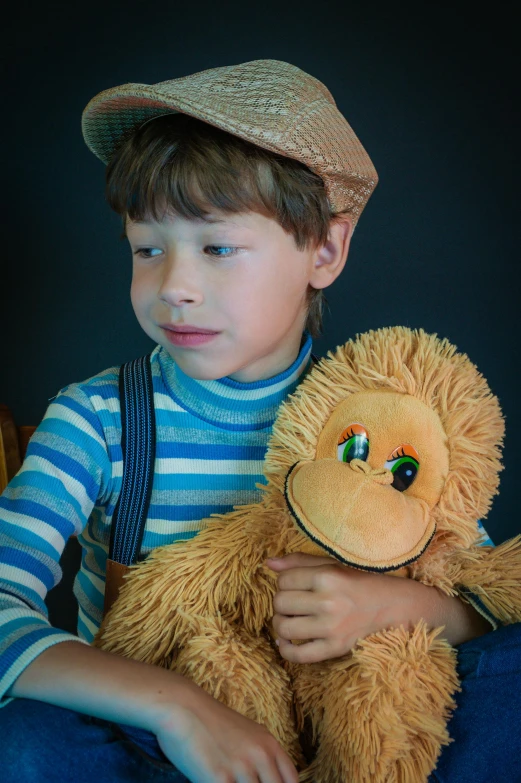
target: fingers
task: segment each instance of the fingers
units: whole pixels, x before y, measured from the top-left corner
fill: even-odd
[[[299,776],[295,767],[289,756],[283,751],[276,756],[276,761],[283,783],[298,783]]]
[[[296,615],[315,615],[321,613],[322,604],[321,600],[314,592],[307,590],[284,590],[275,594],[273,600],[273,606],[275,613],[291,616]]]
[[[289,569],[300,567],[315,567],[321,565],[325,565],[338,564],[338,561],[333,558],[325,556],[315,556],[300,552],[296,552],[280,558],[267,558],[266,563],[271,570],[282,571]]]
[[[274,757],[270,755],[258,761],[256,767],[258,771],[260,783],[296,783],[299,779],[295,768],[290,759],[280,747],[280,751]]]
[[[320,618],[313,616],[291,617],[276,614],[273,618],[273,627],[280,641],[281,640],[302,640],[324,638],[328,635],[328,624]]]
[[[264,783],[264,779],[260,778],[256,771],[246,769],[245,765],[236,763],[233,774],[230,778],[230,783],[233,779],[233,783],[259,783],[260,780]],[[265,779],[270,783],[274,780],[278,783],[280,782],[276,779],[270,778]]]
[[[298,774],[290,758],[279,745],[275,753],[259,748],[252,755],[247,763],[237,764],[234,767],[234,783],[298,783]]]
[[[305,568],[299,568],[295,567],[290,570],[280,573],[277,580],[278,590],[305,591],[313,590],[316,582],[316,571]]]
[[[321,584],[321,573],[316,569],[295,567],[290,570],[279,573],[277,580],[278,589],[281,590],[303,591],[307,590],[309,591],[317,589]],[[320,566],[324,569],[330,568],[330,566]]]
[[[283,558],[268,558],[265,562],[270,569],[278,572],[277,582],[279,590],[307,590],[320,589],[326,586],[336,574],[346,572],[347,568],[332,558],[324,557],[318,557],[301,553],[293,553]]]
[[[298,663],[315,663],[337,657],[343,653],[339,650],[336,650],[333,643],[329,640],[325,639],[316,639],[301,645],[294,645],[290,642],[281,638],[279,641],[279,650],[282,657],[291,662]]]

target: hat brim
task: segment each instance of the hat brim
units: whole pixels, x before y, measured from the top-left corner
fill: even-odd
[[[300,161],[323,180],[332,213],[350,212],[354,225],[379,180],[373,165],[359,140],[327,92],[322,93],[303,109],[295,95],[289,97],[285,106],[278,105],[270,112],[265,110],[266,96],[262,105],[256,106],[249,93],[246,100],[237,87],[231,91],[198,89],[191,77],[151,85],[130,83],[104,90],[91,99],[82,113],[82,133],[88,147],[104,164],[108,164],[117,149],[142,125],[153,118],[170,113],[184,113],[271,152]],[[335,140],[326,152],[324,148],[323,125],[328,128],[328,137]],[[317,126],[316,116],[321,116],[321,122]]]

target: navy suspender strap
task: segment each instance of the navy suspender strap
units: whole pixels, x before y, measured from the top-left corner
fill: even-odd
[[[104,609],[104,617],[117,597],[125,574],[129,566],[141,559],[140,552],[151,496],[153,482],[156,446],[156,427],[150,354],[121,365],[119,377],[119,392],[121,412],[123,471],[120,494],[113,514],[110,534],[109,553],[106,566],[106,575]]]
[[[150,502],[153,481],[156,445],[156,427],[150,354],[121,365],[119,377],[119,394],[121,410],[123,469],[121,490],[112,518],[106,573],[104,617],[116,599],[128,566],[140,560],[140,550]],[[318,358],[312,354],[313,363],[318,363]]]
[[[113,515],[110,539],[109,558],[113,561],[128,566],[138,559],[150,500],[153,480],[156,442],[155,414],[150,354],[126,363],[121,366],[119,378],[119,393],[121,409],[123,466],[122,486],[117,504]],[[312,359],[317,362],[318,358],[312,354]]]
[[[149,354],[124,364],[120,368],[119,384],[122,430],[123,474],[120,494],[113,514],[110,541],[109,556],[113,561],[126,565],[136,562],[139,556],[151,495],[153,480],[156,443],[156,433],[152,375]]]

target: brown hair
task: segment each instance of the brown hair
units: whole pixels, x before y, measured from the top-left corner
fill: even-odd
[[[298,250],[319,246],[327,240],[332,215],[322,179],[299,161],[266,150],[204,122],[183,114],[167,114],[145,123],[119,146],[109,162],[106,171],[106,198],[110,207],[123,218],[124,230],[127,216],[132,220],[160,219],[171,210],[185,218],[201,218],[207,215],[210,207],[229,213],[253,211],[275,219],[285,231],[293,235]],[[306,327],[314,338],[321,336],[323,307],[326,302],[322,289],[315,289],[309,286],[307,295],[308,311]]]

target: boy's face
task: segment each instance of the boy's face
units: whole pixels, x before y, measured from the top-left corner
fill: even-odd
[[[135,223],[127,219],[126,231],[133,255],[132,302],[138,321],[148,336],[163,347],[188,376],[202,380],[211,380],[228,376],[240,383],[270,378],[288,368],[297,357],[307,314],[306,293],[315,265],[317,250],[298,251],[292,235],[287,234],[275,220],[253,212],[229,215],[216,211],[204,221],[171,215],[160,222]],[[172,330],[178,324],[217,332],[206,339],[176,335]]]

